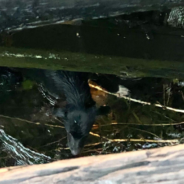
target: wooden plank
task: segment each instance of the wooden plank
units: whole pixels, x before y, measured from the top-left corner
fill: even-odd
[[[127,183],[131,184],[140,183],[150,183],[175,184],[184,183],[184,145],[179,145],[177,146],[160,148],[156,149],[140,151],[106,155],[100,156],[95,156],[65,160],[55,162],[47,164],[41,165],[37,165],[18,167],[5,168],[0,170],[0,183],[4,184],[15,183],[13,184],[20,183],[20,184],[27,183],[62,183],[69,184],[73,183],[77,184],[81,183],[85,184],[92,183],[112,183],[110,184],[119,183]]]
[[[89,19],[89,18],[93,19],[105,17],[114,16],[122,14],[128,14],[133,12],[155,10],[164,10],[176,6],[184,5],[184,0],[138,0],[60,0],[62,1],[56,0],[21,0],[17,1],[7,0],[0,0],[0,12],[1,10],[0,19],[0,30],[20,29],[29,28],[36,26],[55,23],[67,21],[77,19]]]

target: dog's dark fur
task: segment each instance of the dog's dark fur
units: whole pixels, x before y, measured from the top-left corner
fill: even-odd
[[[76,72],[60,71],[42,70],[31,70],[23,70],[24,74],[28,76],[34,76],[34,78],[38,83],[42,83],[43,88],[53,97],[55,98],[57,102],[54,106],[53,110],[53,114],[64,122],[65,128],[67,133],[67,137],[68,145],[73,155],[78,155],[83,147],[85,143],[86,138],[88,135],[95,121],[96,116],[103,113],[104,107],[97,109],[95,103],[92,98],[90,93],[90,89],[88,83],[88,79],[89,75],[88,73]]]
[[[88,75],[85,73],[72,72],[60,71],[53,72],[47,71],[47,77],[49,72],[51,77],[55,86],[55,87],[60,88],[63,92],[66,98],[66,105],[63,107],[58,106],[58,107],[54,109],[54,115],[63,120],[64,122],[67,133],[68,142],[68,146],[69,146],[73,155],[77,155],[80,152],[84,145],[86,137],[87,137],[95,120],[95,118],[97,114],[97,110],[95,104],[95,103],[92,98],[90,93],[90,89],[88,83]]]

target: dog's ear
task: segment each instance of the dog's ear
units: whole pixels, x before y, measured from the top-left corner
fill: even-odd
[[[110,113],[111,109],[109,106],[100,106],[97,110],[97,116],[102,115],[106,115]]]
[[[59,108],[53,108],[52,113],[55,117],[62,118],[66,118],[67,114],[66,110],[58,107]]]

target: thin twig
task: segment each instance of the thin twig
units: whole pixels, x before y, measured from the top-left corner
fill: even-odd
[[[98,134],[96,134],[92,132],[90,132],[90,135],[92,135],[96,137],[100,137],[100,135]]]
[[[143,142],[158,143],[172,143],[179,144],[179,140],[175,139],[171,140],[158,140],[142,139],[110,139],[109,138],[108,143],[116,142],[120,143],[118,142]],[[88,147],[100,145],[106,143],[105,141],[101,141],[103,142],[99,142],[85,145],[85,147]],[[63,150],[69,150],[69,147],[65,148],[61,149]]]
[[[113,122],[110,124],[101,125],[101,126],[105,126],[118,125],[129,125],[144,126],[170,126],[184,124],[184,122],[175,123],[163,124],[145,124],[131,123],[123,123]]]
[[[160,143],[178,143],[180,142],[176,139],[170,140],[160,140],[162,139],[157,140],[143,139],[110,139],[106,137],[102,137],[105,139],[106,139],[111,142],[145,142]],[[92,135],[97,137],[101,137],[100,136],[99,134],[96,134],[92,132],[89,133]],[[152,134],[155,136],[157,135]],[[90,145],[85,145],[88,146]]]
[[[163,117],[163,116],[167,119],[173,122],[177,122],[175,120],[171,119],[172,118],[165,116],[167,115],[161,114],[161,113],[157,111],[153,111],[153,113],[157,114]]]
[[[104,136],[99,136],[101,135],[91,132],[88,134],[95,136],[95,137],[104,138],[102,139],[110,140],[110,139]]]
[[[109,143],[116,142],[143,142],[158,143],[174,143],[178,144],[179,142],[180,141],[176,139],[170,140],[157,140],[143,139],[111,139],[110,138]],[[97,142],[99,143],[89,144],[85,146],[88,146],[86,147],[99,145],[104,143],[106,142]]]
[[[179,143],[179,140],[175,139],[171,140],[157,140],[143,139],[113,139],[109,141],[114,142],[144,142],[159,143]]]
[[[166,99],[165,101],[166,96],[165,92],[166,94],[165,89],[166,87],[163,83],[163,97],[164,107],[166,104]]]
[[[8,119],[15,120],[28,123],[38,125],[42,125],[41,123],[38,122],[34,122],[24,119],[11,117],[3,115],[0,115],[0,117]],[[45,124],[43,123],[44,126],[45,125],[51,127],[64,128],[64,126],[57,125]]]
[[[41,123],[37,122],[32,122],[28,120],[24,119],[11,117],[3,115],[0,115],[0,117],[8,119],[21,121],[25,122],[39,125]]]
[[[64,129],[64,126],[57,125],[45,124],[44,125],[51,127],[57,128],[61,128]]]
[[[38,148],[40,148],[45,147],[59,142],[66,138],[66,136],[56,141],[52,142],[49,143]]]
[[[143,124],[140,120],[138,116],[133,112],[132,113],[133,115],[137,121],[138,122],[140,123],[138,124]]]
[[[104,89],[100,87],[90,83],[90,80],[89,82],[89,86],[104,92],[111,95],[116,96],[120,98],[121,98],[134,102],[139,103],[143,105],[153,105],[153,106],[161,108],[165,110],[168,110],[176,112],[184,113],[184,110],[182,109],[178,109],[166,106],[160,105],[162,104],[159,104],[155,103],[157,104],[152,104],[149,102],[147,102],[135,99],[125,96],[121,95],[120,97],[120,95],[116,93],[112,93],[107,91]]]
[[[129,128],[133,129],[143,132],[150,134],[160,139],[160,137],[155,134],[145,130],[143,130],[136,128],[131,127]]]
[[[157,140],[143,139],[112,139],[108,141],[110,142],[108,143],[117,142],[143,142],[158,143],[172,143],[179,144],[179,140],[175,139],[171,140]],[[100,145],[106,142],[96,142],[98,143],[88,144],[84,146],[87,147],[88,147]]]
[[[57,118],[54,119],[63,124],[64,124],[62,121]]]

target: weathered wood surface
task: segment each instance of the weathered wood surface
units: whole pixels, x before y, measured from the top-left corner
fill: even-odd
[[[158,10],[164,10],[175,6],[184,5],[184,0],[138,0],[15,0],[17,1],[11,0],[0,0],[0,30],[4,30],[29,28],[35,26],[55,23],[63,21],[64,22],[70,20],[79,19],[94,18],[92,19],[118,15],[141,11]]]
[[[156,149],[133,152],[129,152],[125,153],[115,154],[100,156],[95,156],[59,161],[43,165],[36,165],[20,167],[16,167],[0,169],[0,183],[5,184],[15,184],[19,183],[23,184],[28,183],[62,183],[69,184],[73,183],[78,184],[87,184],[91,183],[100,184],[141,184],[146,183],[179,184],[184,184],[184,145],[179,145],[177,146],[169,147],[165,147]]]

